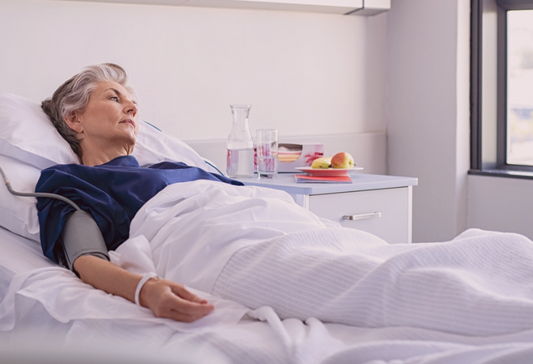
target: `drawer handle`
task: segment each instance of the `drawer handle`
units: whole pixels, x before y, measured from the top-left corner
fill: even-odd
[[[371,213],[366,213],[354,215],[346,215],[342,216],[342,219],[345,220],[353,220],[351,221],[358,220],[363,220],[367,219],[380,218],[381,216],[381,212],[373,212]]]

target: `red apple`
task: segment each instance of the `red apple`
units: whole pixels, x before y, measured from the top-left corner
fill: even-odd
[[[344,152],[342,152],[335,154],[331,159],[331,164],[333,168],[346,169],[352,168],[355,165],[353,157],[348,153]]]

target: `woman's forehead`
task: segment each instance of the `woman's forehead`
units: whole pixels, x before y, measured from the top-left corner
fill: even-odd
[[[99,81],[101,82],[97,82],[95,91],[100,92],[105,92],[109,90],[119,94],[127,96],[131,98],[132,96],[128,90],[118,83],[113,81]]]
[[[137,95],[130,93],[127,88],[116,82],[112,81],[100,81],[96,82],[96,86],[91,93],[90,98],[99,95],[109,92],[115,94],[120,97],[126,98],[130,100],[136,104],[138,104],[137,99]]]

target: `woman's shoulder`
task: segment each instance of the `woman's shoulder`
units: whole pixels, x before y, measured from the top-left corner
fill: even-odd
[[[79,164],[58,164],[49,167],[45,169],[41,170],[41,176],[50,176],[58,173],[61,174],[63,173],[68,174],[74,174],[78,171],[89,168],[89,167]]]
[[[41,171],[41,175],[37,185],[39,187],[46,183],[58,184],[69,183],[72,183],[74,179],[76,181],[81,180],[87,183],[94,183],[101,179],[105,179],[109,173],[115,173],[122,169],[134,167],[138,168],[140,166],[134,156],[123,156],[114,159],[107,163],[96,166],[88,166],[81,164],[60,164],[54,165]]]
[[[70,164],[60,164],[54,165],[42,170],[41,172],[58,170],[61,171],[77,171],[90,170],[94,168],[105,167],[139,167],[139,164],[134,156],[130,155],[124,156],[119,156],[108,162],[100,165],[94,166],[88,166],[81,164],[76,163]]]
[[[82,176],[86,174],[86,170],[91,167],[89,167],[79,164],[57,164],[42,170],[40,176],[36,186],[36,190],[40,192],[43,188],[48,189],[43,186],[53,186],[68,185],[72,179],[78,179]]]

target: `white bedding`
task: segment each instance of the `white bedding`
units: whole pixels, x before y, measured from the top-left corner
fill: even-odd
[[[209,294],[232,256],[238,256],[264,241],[289,241],[292,237],[308,234],[310,241],[315,233],[309,233],[309,217],[317,230],[332,229],[297,206],[274,190],[262,191],[253,187],[241,188],[240,194],[232,194],[237,187],[212,188],[212,182],[171,185],[149,202],[133,221],[130,240],[123,244],[111,257],[117,264],[134,271],[156,270],[160,276],[171,277],[188,286],[215,303],[215,312],[193,324],[184,324],[156,318],[146,309],[140,308],[121,298],[106,294],[82,283],[71,273],[55,266],[43,257],[37,243],[0,229],[0,329],[4,334],[0,343],[11,343],[11,350],[29,346],[51,355],[40,343],[53,342],[52,349],[68,358],[70,345],[112,350],[115,355],[127,356],[138,351],[154,351],[153,362],[170,358],[194,358],[193,362],[270,363],[504,363],[529,363],[533,357],[533,281],[533,243],[518,235],[470,230],[456,239],[452,260],[446,258],[451,251],[445,247],[453,243],[390,246],[379,239],[368,237],[365,244],[353,245],[354,252],[359,248],[360,262],[382,268],[378,274],[368,274],[366,294],[377,294],[372,288],[385,282],[391,289],[402,288],[394,294],[398,301],[387,304],[401,306],[402,294],[420,304],[409,313],[435,315],[441,319],[434,322],[406,322],[401,310],[396,317],[381,317],[379,324],[362,323],[361,327],[321,322],[315,318],[281,318],[268,306],[251,310],[237,303],[215,297]],[[440,297],[470,303],[474,317],[476,308],[504,312],[514,305],[516,314],[492,315],[489,319],[466,316],[459,319],[446,310],[448,305],[427,306],[430,301]],[[442,273],[454,275],[457,282],[447,286],[423,270],[440,264]],[[479,301],[469,291],[474,287],[480,292],[491,290],[497,293],[497,300]],[[381,304],[380,297],[367,296],[366,303]],[[287,226],[288,216],[299,215],[303,218]],[[480,254],[489,255],[490,265],[481,265]],[[417,274],[416,284],[405,285],[405,279]],[[269,220],[263,219],[272,208],[279,212]],[[244,199],[242,194],[255,195],[260,191],[260,199]],[[439,288],[430,293],[431,282],[440,282]],[[245,229],[235,229],[232,222],[244,223]],[[456,333],[461,324],[466,324],[466,333]]]

